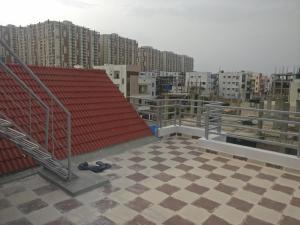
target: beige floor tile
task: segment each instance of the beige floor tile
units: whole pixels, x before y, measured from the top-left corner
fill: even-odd
[[[192,205],[188,205],[179,211],[178,212],[179,215],[186,219],[191,221],[192,222],[196,224],[201,224],[211,215],[207,211],[201,208],[196,207]]]
[[[212,172],[225,176],[229,177],[230,176],[234,174],[235,172],[230,170],[224,169],[220,167],[219,167]]]
[[[165,183],[155,178],[151,177],[149,178],[148,178],[139,183],[151,189],[155,189],[155,188],[160,186]],[[159,173],[159,171],[156,172]]]
[[[246,185],[246,183],[240,180],[229,177],[226,178],[221,182],[226,185],[227,185],[240,189]]]
[[[8,198],[11,203],[16,206],[23,203],[33,200],[37,198],[39,198],[36,194],[31,191],[27,190],[26,191],[17,193],[13,195]]]
[[[113,186],[120,187],[124,188],[124,189],[130,186],[135,184],[136,183],[132,180],[125,177],[123,178],[122,178],[111,181],[111,183]]]
[[[238,210],[232,207],[230,207],[226,205],[221,205],[214,211],[214,215],[215,215],[223,219],[229,223],[233,225],[238,225],[242,224],[243,221],[246,216],[246,214],[241,211]]]
[[[71,197],[64,192],[60,190],[56,190],[58,191],[54,191],[45,195],[41,196],[42,200],[49,204],[49,205],[54,204],[61,201],[71,198]]]
[[[110,195],[109,196],[110,199],[114,200],[119,203],[125,204],[137,197],[138,196],[126,190],[120,190],[122,191],[115,192]]]
[[[174,193],[172,196],[173,197],[180,200],[185,202],[187,203],[191,203],[198,199],[200,197],[199,195],[189,191],[185,190],[181,190],[179,191]]]
[[[250,210],[249,214],[252,216],[270,223],[273,224],[277,224],[279,221],[281,217],[281,213],[277,212],[278,211],[273,210],[257,205],[256,205]]]
[[[170,210],[165,208],[158,205],[154,205],[148,208],[143,211],[142,215],[154,222],[158,224],[161,224],[168,219],[174,215],[174,212]]]
[[[194,183],[196,183],[202,186],[209,187],[207,188],[212,188],[216,187],[219,183],[220,182],[217,182],[211,179],[205,178],[207,177],[203,177],[201,178]]]
[[[292,188],[297,189],[299,185],[299,182],[298,182],[294,180],[287,179],[280,177],[276,180],[276,183],[286,186],[288,186]]]
[[[233,194],[233,196],[242,200],[247,201],[250,203],[257,204],[260,200],[262,196],[256,194],[248,191],[242,190],[241,189],[239,190]]]
[[[258,178],[255,177],[251,179],[248,183],[249,183],[253,185],[268,189],[269,188],[274,185],[274,182]]]
[[[219,203],[222,204],[224,204],[230,200],[231,196],[219,191],[215,190],[216,189],[212,189],[208,191],[203,194],[202,196],[209,199]]]
[[[3,224],[9,221],[15,220],[22,217],[23,215],[19,210],[14,207],[8,207],[10,208],[2,209],[0,211],[0,220],[2,224],[3,222]]]
[[[55,209],[56,208],[49,206],[51,207],[47,207],[34,212],[28,215],[28,220],[34,225],[38,225],[46,223],[51,221],[61,216],[61,213]]]
[[[290,205],[288,206],[287,206],[283,212],[283,214],[288,216],[296,218],[298,220],[300,220],[300,209],[297,207]]]
[[[176,186],[182,189],[183,189],[191,184],[192,182],[188,180],[184,179],[180,177],[177,177],[173,179],[168,182],[168,184]]]
[[[117,224],[124,224],[128,221],[135,217],[135,216],[139,214],[136,211],[132,210],[129,208],[122,205],[120,205],[108,211],[102,215],[110,219],[116,223]]]
[[[166,173],[173,176],[178,177],[183,175],[186,173],[182,170],[174,168],[171,168],[165,171],[165,173]]]
[[[282,192],[271,190],[273,189],[268,189],[266,193],[265,192],[264,197],[283,203],[289,203],[292,197],[291,195],[286,194]]]
[[[189,172],[199,176],[202,177],[204,177],[210,174],[211,172],[207,170],[202,169],[197,167],[194,167],[193,169],[189,171]],[[188,165],[187,163],[186,165]]]
[[[139,196],[142,198],[151,202],[155,204],[158,204],[168,197],[168,195],[162,192],[158,191],[154,189],[152,190],[150,190],[146,192]]]

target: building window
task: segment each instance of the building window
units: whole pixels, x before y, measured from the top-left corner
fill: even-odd
[[[122,84],[124,84],[124,78],[122,78]]]
[[[120,79],[120,71],[114,71],[114,79]]]

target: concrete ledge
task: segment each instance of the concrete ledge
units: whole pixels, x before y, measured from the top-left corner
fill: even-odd
[[[242,157],[249,159],[252,161],[258,161],[275,165],[278,165],[287,168],[291,168],[295,170],[300,170],[300,159],[296,156],[279,153],[267,150],[239,145],[224,142],[215,140],[207,140],[204,138],[200,138],[199,140],[202,148],[224,153],[235,156]]]
[[[47,170],[42,168],[38,173],[44,178],[49,181],[60,187],[63,190],[72,196],[74,196],[90,191],[94,189],[102,186],[110,182],[109,181],[109,180],[92,172],[93,171],[80,171],[76,169],[74,173],[77,177],[73,179],[70,181],[63,181],[63,180],[59,178],[53,173]]]

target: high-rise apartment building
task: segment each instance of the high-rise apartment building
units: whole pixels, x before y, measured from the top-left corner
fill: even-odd
[[[148,46],[144,46],[139,48],[139,62],[141,69],[141,71],[157,71],[180,72],[189,72],[193,71],[193,58],[185,55],[179,55],[169,51],[161,51]]]
[[[0,37],[4,39],[20,57],[25,63],[32,65],[68,67],[72,67],[76,65],[89,68],[100,64],[100,34],[87,28],[75,25],[68,21],[59,22],[55,21],[48,21],[24,27],[17,27],[12,25],[4,26],[0,26]],[[7,56],[4,50],[0,48],[0,54]]]
[[[101,65],[107,64],[124,65],[137,65],[138,59],[138,42],[134,40],[122,37],[117,34],[102,34],[104,35],[100,35],[100,44],[101,48],[100,53],[101,53],[100,62]]]

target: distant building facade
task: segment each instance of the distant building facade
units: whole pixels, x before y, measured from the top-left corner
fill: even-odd
[[[96,69],[100,69],[105,70],[108,76],[111,80],[118,88],[123,94],[125,97],[134,96],[138,95],[139,91],[138,81],[139,69],[137,65],[120,65],[106,64],[102,66],[97,66],[93,68]]]
[[[103,65],[107,64],[124,65],[137,65],[138,63],[138,42],[135,40],[130,39],[122,37],[117,34],[104,34],[100,35],[100,47],[101,45],[100,53],[101,55],[100,60],[100,64]]]
[[[250,99],[250,87],[251,89],[250,83],[251,73],[249,72],[242,71],[240,72],[220,72],[219,75],[219,96],[226,99],[239,99],[244,101]]]
[[[66,67],[74,67],[75,65],[79,65],[85,68],[90,68],[96,65],[100,65],[100,34],[87,28],[75,25],[68,21],[59,22],[55,21],[48,21],[24,27],[17,27],[12,25],[0,26],[0,35],[23,61],[27,64],[32,65]],[[0,46],[0,54],[4,55],[6,61],[10,61],[7,54]]]
[[[185,78],[185,86],[188,92],[190,92],[191,89],[195,89],[199,90],[196,92],[199,93],[201,95],[210,96],[214,94],[216,94],[216,87],[217,89],[216,83],[217,75],[210,72],[187,72]]]
[[[139,48],[139,64],[141,68],[141,71],[147,72],[156,71],[179,72],[189,72],[193,71],[194,63],[194,62],[193,58],[185,55],[179,55],[169,51],[161,51],[153,48],[149,46],[144,46]]]

